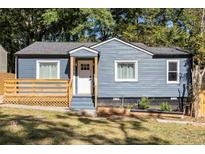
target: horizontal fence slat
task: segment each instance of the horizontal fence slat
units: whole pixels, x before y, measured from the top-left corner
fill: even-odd
[[[27,93],[29,94],[20,94],[22,93],[14,94],[7,94],[9,93],[5,94],[5,96],[14,96],[12,97],[20,96],[63,96],[67,97],[67,94],[39,94],[37,93],[33,94]]]
[[[19,92],[57,92],[55,93],[60,92],[67,92],[67,90],[65,89],[50,89],[52,88],[46,89],[39,88],[31,89],[33,88],[25,89],[19,88],[21,89],[17,89],[14,91]],[[15,90],[11,89],[6,89],[6,92],[12,92]]]
[[[12,80],[3,80],[7,83],[11,83],[15,82],[13,83],[20,82],[36,82],[34,83],[38,82],[36,83],[41,82],[58,82],[59,83],[68,82],[68,80],[59,80],[55,79],[57,80],[51,79],[47,79],[49,80],[43,79],[38,79],[34,80],[30,79],[12,79],[14,80],[10,79]]]
[[[13,84],[5,83],[5,87],[64,87],[68,86],[68,83],[63,84],[59,83],[61,84],[52,84],[54,83],[48,84],[29,84],[31,83],[27,84],[21,84],[23,83]]]

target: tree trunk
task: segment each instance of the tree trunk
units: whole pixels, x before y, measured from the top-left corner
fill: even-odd
[[[203,65],[204,61],[202,57],[202,60],[197,59],[199,63],[193,68],[192,75],[192,95],[191,112],[191,116],[195,116],[193,117],[197,118],[201,115],[199,115],[200,105],[200,95],[202,88],[202,80],[205,73],[205,67]],[[202,11],[201,22],[201,35],[202,37],[205,29],[205,10],[203,7]],[[202,48],[204,48],[204,46],[202,43]],[[201,63],[202,61],[202,65]]]
[[[198,65],[196,66],[195,67],[192,72],[192,96],[191,111],[191,116],[193,116],[193,117],[197,118],[199,117],[200,103],[200,96],[202,84],[202,79],[205,72],[205,67],[202,71],[201,69]]]

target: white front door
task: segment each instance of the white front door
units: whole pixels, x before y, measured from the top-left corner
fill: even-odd
[[[91,95],[92,93],[92,86],[93,70],[93,62],[90,60],[78,60],[78,76],[77,87],[78,95]]]

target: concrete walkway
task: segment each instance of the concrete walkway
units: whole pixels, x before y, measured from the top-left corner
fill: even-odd
[[[202,123],[198,122],[186,121],[181,121],[177,120],[179,121],[175,120],[171,120],[161,119],[157,119],[158,122],[163,123],[171,123],[184,124],[190,124],[196,126],[205,126],[205,123],[201,122]]]
[[[52,111],[62,112],[66,112],[75,113],[80,115],[84,114],[82,115],[96,116],[96,114],[95,110],[83,110],[75,111],[71,110],[67,107],[55,107],[39,106],[33,106],[27,105],[11,104],[0,104],[0,109],[1,107],[4,108],[2,107],[11,108],[26,109],[37,110]]]
[[[26,105],[12,104],[0,104],[0,107],[14,108],[25,109],[39,110],[52,111],[66,112],[70,111],[68,107],[54,107],[40,106],[34,106]]]

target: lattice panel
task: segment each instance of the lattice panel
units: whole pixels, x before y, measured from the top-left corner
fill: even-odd
[[[30,105],[45,106],[50,106],[63,107],[67,107],[69,106],[68,99],[66,96],[6,96],[5,95],[3,103],[18,104]]]

